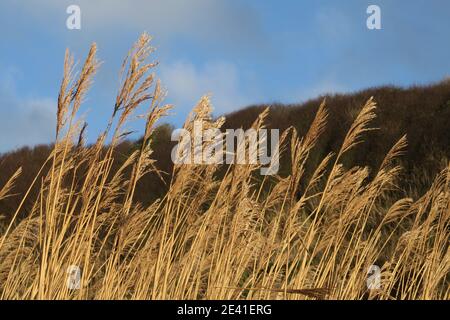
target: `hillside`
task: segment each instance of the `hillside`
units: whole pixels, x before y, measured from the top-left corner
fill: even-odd
[[[120,75],[121,83],[109,124],[93,145],[85,145],[83,124],[77,121],[77,114],[99,65],[96,57],[97,47],[93,44],[80,72],[72,72],[72,60],[67,53],[56,112],[56,140],[54,145],[25,148],[0,156],[0,209],[0,296],[4,299],[153,299],[223,299],[329,299],[333,300],[370,299],[449,299],[450,166],[449,153],[450,85],[448,81],[425,87],[400,88],[384,87],[370,89],[352,94],[321,97],[300,105],[275,105],[270,112],[262,106],[252,106],[229,115],[227,124],[221,118],[214,121],[209,97],[201,99],[186,122],[186,136],[194,139],[195,151],[213,146],[209,138],[196,145],[197,124],[215,131],[250,126],[258,130],[265,126],[281,129],[280,142],[282,146],[274,159],[280,158],[280,171],[268,176],[261,175],[262,163],[250,162],[223,165],[171,164],[171,125],[157,125],[171,108],[161,103],[162,89],[151,71],[149,34],[143,33],[129,52]],[[137,141],[124,141],[123,125],[133,117],[139,105],[148,105],[143,137]],[[240,144],[238,156],[259,151],[251,142]]]
[[[343,162],[350,167],[366,165],[376,171],[384,156],[396,141],[406,134],[408,139],[407,153],[402,158],[403,171],[402,189],[418,196],[426,190],[435,176],[446,164],[450,156],[450,81],[444,81],[433,85],[402,88],[388,86],[369,89],[350,94],[342,94],[319,97],[301,104],[284,105],[276,104],[271,106],[268,121],[268,127],[284,130],[290,126],[296,127],[301,137],[307,131],[321,102],[326,99],[329,115],[327,127],[312,156],[310,166],[315,167],[318,161],[331,151],[337,151],[340,147],[344,137],[352,122],[367,99],[373,96],[377,103],[376,118],[373,125],[379,129],[365,134],[365,142],[346,155]],[[27,147],[0,155],[0,186],[4,185],[18,167],[23,167],[23,173],[17,181],[13,190],[14,195],[0,202],[0,216],[8,217],[14,212],[53,146],[40,145],[32,148]],[[170,156],[170,126],[164,125],[157,128],[153,144],[153,156],[157,161],[157,167],[170,174],[172,167]],[[166,185],[154,174],[148,174],[139,181],[136,192],[136,199],[145,206],[165,193]],[[266,106],[254,105],[226,115],[226,122],[223,128],[248,128]],[[116,149],[113,171],[120,167],[132,151],[136,149],[139,142],[125,141]],[[33,188],[20,215],[25,216],[30,209],[39,188]],[[287,175],[289,170],[288,157],[282,158],[281,175]],[[170,182],[170,176],[166,174],[166,183]]]

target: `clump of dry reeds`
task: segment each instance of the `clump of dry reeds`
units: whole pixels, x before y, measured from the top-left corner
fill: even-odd
[[[291,173],[288,177],[275,176],[270,179],[255,178],[259,165],[229,165],[224,174],[218,175],[220,165],[176,165],[167,195],[145,208],[133,199],[138,181],[147,173],[159,171],[152,158],[151,142],[154,125],[171,107],[162,105],[163,91],[151,71],[155,64],[147,61],[152,50],[149,36],[144,33],[133,47],[123,63],[121,85],[108,127],[93,146],[85,146],[83,136],[85,126],[76,120],[76,114],[98,67],[95,44],[91,49],[80,73],[75,77],[72,58],[66,53],[64,76],[59,95],[55,147],[45,164],[52,164],[47,176],[32,183],[40,185],[40,193],[29,216],[21,221],[12,218],[0,237],[0,298],[5,299],[303,299],[307,298],[348,299],[376,298],[381,299],[449,299],[448,278],[450,266],[449,235],[450,211],[450,165],[443,169],[428,192],[419,199],[397,199],[387,206],[384,195],[394,188],[401,168],[395,162],[406,147],[406,136],[393,146],[374,177],[370,178],[368,169],[360,167],[346,168],[341,163],[342,156],[361,142],[374,117],[376,106],[373,98],[366,103],[352,125],[339,152],[323,158],[303,188],[299,190],[300,181],[307,179],[304,174],[309,155],[326,127],[327,109],[323,102],[308,133],[302,138],[291,128],[281,135],[281,151],[290,148]],[[142,147],[132,154],[119,170],[113,172],[114,149],[125,136],[124,125],[141,104],[149,104]],[[184,126],[190,130],[194,121],[202,120],[208,128],[220,128],[224,120],[212,121],[210,99],[203,97]],[[381,287],[377,290],[368,290],[366,284],[368,267],[374,264],[381,266]],[[80,288],[74,289],[67,285],[68,266],[80,266]],[[19,175],[19,170],[0,191],[0,200],[8,195]],[[253,123],[256,129],[264,126],[265,112]],[[85,175],[77,175],[83,167]],[[111,143],[105,142],[111,133]]]

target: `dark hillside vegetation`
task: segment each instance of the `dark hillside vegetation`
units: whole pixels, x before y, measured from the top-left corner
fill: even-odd
[[[403,156],[401,161],[404,168],[403,178],[401,182],[402,190],[419,196],[427,189],[437,173],[445,166],[450,156],[450,80],[427,86],[415,86],[408,88],[401,88],[389,86],[372,88],[351,94],[341,94],[322,96],[304,103],[287,105],[279,104],[271,105],[270,112],[267,120],[268,128],[277,128],[282,131],[291,126],[295,127],[301,136],[307,132],[321,102],[326,99],[329,115],[326,130],[313,151],[309,165],[314,168],[322,158],[330,152],[339,150],[343,140],[352,122],[366,101],[373,96],[377,103],[376,118],[372,124],[379,129],[366,133],[364,142],[345,156],[344,162],[348,167],[368,165],[375,173],[385,155],[396,141],[406,134],[408,141],[407,153]],[[26,147],[0,155],[0,186],[4,184],[20,166],[23,170],[14,187],[12,196],[0,202],[0,216],[9,217],[18,206],[28,188],[54,146],[41,145],[34,147]],[[154,173],[148,174],[139,181],[136,191],[136,200],[146,205],[165,194],[172,169],[170,153],[174,143],[170,141],[171,125],[162,125],[155,131],[153,143],[153,158],[157,160],[157,167],[166,173],[164,182]],[[266,106],[254,105],[226,115],[226,122],[223,128],[249,128]],[[114,172],[122,165],[132,151],[139,146],[140,140],[122,142],[115,152]],[[38,182],[28,196],[20,216],[25,216],[30,209],[39,189]],[[281,166],[282,174],[289,174],[288,156],[283,156]]]
[[[172,108],[161,101],[164,93],[152,70],[150,36],[144,32],[127,54],[119,78],[121,83],[108,126],[92,145],[85,145],[83,124],[77,114],[99,65],[93,43],[80,72],[73,71],[74,63],[68,50],[65,55],[63,76],[58,97],[54,145],[16,150],[0,157],[1,182],[0,189],[0,299],[33,299],[44,300],[67,299],[207,300],[316,299],[347,300],[362,299],[449,300],[450,253],[448,249],[450,224],[449,81],[423,87],[402,88],[380,87],[351,94],[322,97],[300,105],[273,106],[272,112],[257,105],[228,115],[228,123],[221,118],[214,122],[210,100],[207,95],[198,101],[184,127],[190,134],[199,120],[203,128],[215,130],[244,127],[258,130],[266,126],[280,129],[280,171],[270,176],[261,176],[262,163],[230,164],[226,166],[183,163],[172,165],[171,126],[157,126]],[[148,105],[142,139],[125,142],[124,126],[140,105]],[[256,150],[251,143],[242,143],[239,156]],[[215,141],[204,140],[197,148],[211,147]]]

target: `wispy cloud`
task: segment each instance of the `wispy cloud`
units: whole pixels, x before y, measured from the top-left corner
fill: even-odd
[[[0,152],[3,152],[26,145],[34,145],[42,143],[50,143],[54,135],[56,102],[52,99],[44,97],[22,97],[17,93],[15,81],[13,72],[6,72],[0,79]]]
[[[307,100],[315,98],[319,96],[329,94],[344,93],[350,91],[348,87],[344,84],[339,82],[336,77],[330,76],[329,77],[323,78],[316,83],[309,86],[305,86],[301,87],[292,94],[290,101],[294,103],[298,103],[307,101]]]
[[[161,66],[161,77],[164,84],[168,91],[168,95],[170,100],[181,109],[184,110],[192,108],[202,95],[208,94],[212,94],[212,102],[215,106],[215,109],[221,114],[240,108],[251,102],[250,98],[243,95],[240,89],[240,82],[238,70],[236,66],[228,62],[222,61],[208,62],[200,67],[186,61],[178,61],[171,64]]]
[[[262,44],[266,41],[262,27],[262,21],[254,9],[239,1],[211,0],[135,0],[131,1],[115,0],[56,0],[5,0],[9,6],[15,6],[31,17],[44,24],[51,24],[54,31],[57,25],[61,25],[60,32],[66,32],[65,25],[59,22],[67,17],[65,10],[68,6],[75,4],[80,6],[82,19],[82,30],[86,30],[85,34],[90,36],[95,35],[96,38],[103,36],[113,36],[117,34],[113,30],[128,30],[147,31],[151,34],[156,36],[159,41],[166,42],[176,38],[183,38],[205,43],[221,44],[231,48],[237,49],[247,46],[254,47],[256,43]]]
[[[317,96],[325,94],[329,94],[344,93],[349,91],[350,90],[345,84],[341,84],[337,79],[324,79],[324,80],[320,82],[313,87],[308,89],[309,97],[309,98],[313,98]]]

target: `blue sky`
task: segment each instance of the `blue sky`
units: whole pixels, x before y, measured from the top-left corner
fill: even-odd
[[[168,93],[166,102],[175,104],[174,114],[166,121],[180,127],[188,112],[203,94],[211,93],[216,116],[256,103],[270,104],[274,102],[297,103],[327,92],[350,92],[368,87],[389,84],[404,86],[439,81],[450,74],[450,0],[339,0],[304,0],[300,1],[250,0],[78,0],[1,0],[0,7],[0,152],[26,145],[51,142],[54,135],[56,99],[61,76],[65,47],[74,53],[76,60],[83,60],[91,43],[97,41],[99,58],[103,63],[82,110],[89,124],[88,135],[91,142],[104,127],[111,113],[118,85],[118,73],[123,57],[142,31],[146,31],[154,37],[153,45],[158,49],[154,57],[161,63],[156,71]],[[366,26],[367,8],[371,3],[381,7],[382,30],[368,30]],[[81,7],[81,30],[67,30],[66,25],[66,9],[71,3]],[[138,124],[130,125],[132,129],[139,128]]]

